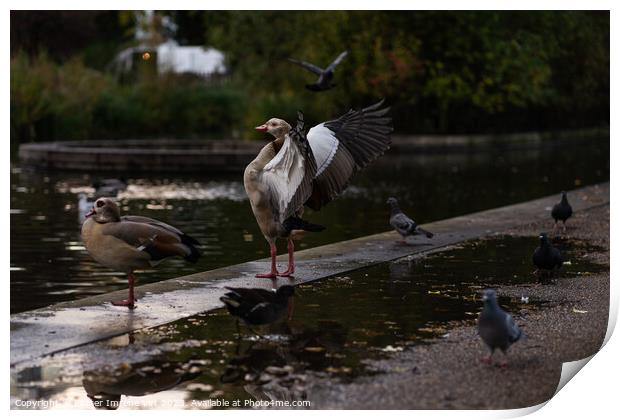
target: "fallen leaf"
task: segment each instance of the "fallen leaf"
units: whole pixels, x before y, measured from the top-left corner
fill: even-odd
[[[310,352],[324,352],[325,350],[325,348],[321,347],[305,347],[304,350]]]

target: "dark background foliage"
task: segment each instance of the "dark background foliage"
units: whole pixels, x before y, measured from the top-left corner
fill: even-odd
[[[297,108],[305,111],[310,122],[318,122],[384,97],[392,105],[395,127],[399,133],[496,133],[608,126],[609,122],[609,12],[538,11],[534,12],[488,11],[455,12],[449,11],[329,11],[245,11],[211,12],[201,11],[157,12],[157,16],[169,15],[178,26],[173,38],[181,44],[212,46],[227,54],[228,75],[207,80],[189,75],[160,75],[143,65],[129,78],[118,78],[108,67],[117,52],[133,44],[134,12],[98,11],[12,11],[11,18],[11,141],[139,137],[251,138],[252,127],[275,115],[293,120]],[[290,56],[325,66],[345,48],[350,54],[337,69],[337,88],[319,94],[303,89],[313,76],[285,60]]]

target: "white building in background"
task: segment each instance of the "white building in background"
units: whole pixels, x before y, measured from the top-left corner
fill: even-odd
[[[225,74],[227,70],[225,64],[225,55],[220,51],[213,48],[205,48],[201,46],[181,46],[173,40],[169,40],[155,47],[151,47],[146,45],[140,45],[128,48],[120,52],[111,63],[114,70],[126,73],[131,72],[134,67],[134,60],[145,59],[150,59],[155,54],[158,74],[162,74],[171,72],[176,73],[189,73],[198,75],[204,77]]]
[[[201,46],[179,46],[174,40],[170,40],[157,46],[156,51],[158,72],[161,74],[166,72],[183,73],[191,73],[207,77],[216,74],[222,74],[226,73],[226,68],[224,62],[225,58],[222,52],[213,48],[205,48]]]
[[[171,73],[190,73],[204,77],[225,74],[227,70],[225,66],[225,55],[220,51],[213,48],[205,48],[201,46],[181,46],[171,38],[177,30],[177,26],[169,16],[160,16],[159,25],[154,25],[155,19],[155,13],[151,10],[134,12],[136,20],[135,38],[138,45],[125,49],[118,54],[110,65],[115,71],[125,73],[131,72],[134,67],[134,60],[149,60],[155,58],[158,74]]]

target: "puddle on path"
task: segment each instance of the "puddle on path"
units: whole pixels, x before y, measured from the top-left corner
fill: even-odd
[[[258,400],[304,400],[309,374],[328,377],[333,380],[350,381],[360,375],[376,374],[365,362],[382,358],[411,346],[448,334],[445,323],[456,320],[475,319],[481,306],[479,299],[480,289],[503,284],[534,283],[531,255],[538,242],[537,237],[500,237],[468,242],[459,247],[425,257],[386,263],[338,277],[297,287],[293,319],[268,326],[258,331],[266,338],[260,338],[242,325],[238,336],[234,320],[223,309],[200,314],[158,327],[141,330],[100,343],[95,343],[39,360],[36,365],[14,367],[11,373],[12,406],[18,409],[17,400],[55,401],[53,408],[72,408],[113,407],[119,404],[121,408],[211,408],[215,401],[235,401]],[[559,276],[578,276],[606,270],[606,266],[590,263],[582,257],[599,249],[581,241],[567,240],[559,244],[570,262]],[[539,305],[545,302],[500,299],[500,304],[512,311]]]

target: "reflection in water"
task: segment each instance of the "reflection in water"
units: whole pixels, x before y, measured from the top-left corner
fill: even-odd
[[[344,195],[318,212],[307,211],[308,220],[329,227],[323,233],[306,235],[295,247],[300,249],[390,230],[385,202],[389,195],[397,196],[404,209],[415,209],[415,219],[419,224],[534,198],[609,179],[609,140],[593,140],[576,144],[561,142],[535,150],[511,151],[493,148],[460,154],[444,154],[408,155],[392,151],[353,179],[353,184]],[[77,193],[94,194],[93,180],[88,174],[70,173],[37,173],[13,166],[11,170],[11,256],[11,311],[15,312],[124,288],[125,281],[117,273],[103,269],[88,256],[82,246],[79,234]],[[188,265],[181,261],[172,262],[159,270],[140,273],[140,283],[152,282],[268,256],[261,243],[262,238],[244,193],[241,176],[164,176],[148,178],[127,174],[128,188],[119,193],[123,213],[139,214],[168,222],[195,238],[202,244],[204,256],[197,265]],[[101,177],[119,177],[113,173]]]
[[[108,368],[88,371],[84,371],[82,383],[85,391],[95,408],[111,410],[119,408],[122,396],[143,396],[156,393],[173,388],[184,382],[191,380],[199,376],[202,369],[190,362],[184,363],[169,361],[158,361],[154,360],[130,365],[125,363],[112,370]]]
[[[162,326],[138,330],[133,334],[67,351],[45,359],[37,366],[16,366],[11,373],[11,397],[60,401],[62,407],[70,408],[78,386],[88,386],[87,394],[114,401],[124,394],[123,401],[129,403],[135,395],[143,395],[152,403],[174,400],[187,403],[196,400],[312,400],[311,390],[315,377],[328,377],[336,381],[350,381],[361,375],[370,375],[378,372],[373,361],[403,350],[409,346],[425,344],[429,339],[440,339],[448,334],[448,322],[458,320],[475,320],[481,308],[480,289],[505,284],[532,283],[531,251],[538,241],[537,237],[499,237],[469,242],[457,248],[418,259],[403,259],[310,284],[296,286],[295,312],[292,320],[283,319],[260,328],[262,337],[250,332],[237,333],[233,321],[225,309],[199,314]],[[590,244],[570,239],[561,246],[572,263],[562,275],[579,276],[608,268],[587,261],[587,254],[595,250]],[[509,299],[501,296],[499,304],[513,314],[543,304],[532,299]],[[92,409],[92,403],[81,388],[79,396]]]
[[[259,288],[237,288],[227,287],[228,292],[219,298],[225,305],[230,314],[250,325],[258,325],[271,324],[282,318],[288,312],[289,319],[291,318],[293,309],[293,297],[295,293],[295,288],[290,285],[282,285],[275,292]]]

